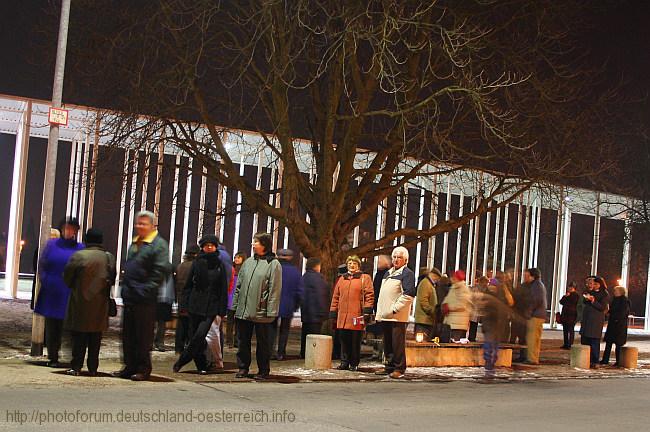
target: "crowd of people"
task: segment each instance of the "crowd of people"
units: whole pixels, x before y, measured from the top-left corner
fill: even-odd
[[[185,250],[182,262],[174,269],[169,261],[169,246],[156,229],[154,213],[142,211],[135,216],[135,236],[128,250],[121,275],[123,368],[112,375],[137,381],[148,380],[152,372],[151,349],[164,351],[166,322],[172,319],[172,303],[178,304],[174,347],[178,357],[172,368],[176,373],[192,361],[200,375],[223,367],[223,346],[237,348],[237,378],[268,379],[272,360],[285,360],[293,316],[299,310],[302,323],[300,357],[304,358],[307,334],[333,333],[340,362],[336,369],[358,371],[361,358],[361,346],[365,333],[383,339],[384,368],[374,373],[400,378],[405,374],[407,329],[413,312],[417,340],[464,343],[476,342],[480,323],[483,335],[485,371],[493,372],[501,343],[517,344],[523,347],[516,361],[539,365],[543,324],[547,318],[547,293],[538,268],[526,269],[522,284],[514,284],[510,272],[478,277],[469,288],[465,272],[458,270],[448,276],[436,268],[421,270],[419,280],[408,266],[410,252],[402,246],[395,247],[390,256],[378,256],[374,279],[362,270],[363,262],[357,255],[348,256],[332,286],[321,273],[321,261],[314,257],[306,259],[304,275],[293,263],[294,252],[285,248],[274,253],[271,234],[254,234],[251,257],[240,251],[232,258],[215,235],[206,235]],[[66,218],[59,226],[60,237],[51,238],[37,263],[40,286],[33,310],[45,317],[45,342],[50,367],[60,367],[59,354],[64,329],[72,335],[72,360],[67,374],[79,376],[85,358],[89,374],[97,375],[102,334],[108,327],[108,317],[115,315],[111,293],[116,276],[116,257],[104,249],[102,232],[91,227],[84,235],[85,244],[77,242],[79,223],[73,218]],[[614,287],[612,300],[603,277],[589,276],[580,295],[576,283],[570,283],[560,302],[563,311],[557,317],[563,328],[565,350],[574,343],[574,326],[580,321],[581,343],[591,347],[591,367],[608,363],[613,345],[618,365],[621,347],[625,344],[630,304],[623,286]],[[601,334],[607,314],[610,318],[605,335],[606,348],[599,363]],[[255,339],[256,375],[250,375],[253,335]]]

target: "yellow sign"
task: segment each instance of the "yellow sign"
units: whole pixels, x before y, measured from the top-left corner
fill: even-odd
[[[55,124],[60,125],[67,126],[68,122],[68,117],[69,111],[65,109],[57,108],[50,107],[48,114],[48,122],[51,124]]]

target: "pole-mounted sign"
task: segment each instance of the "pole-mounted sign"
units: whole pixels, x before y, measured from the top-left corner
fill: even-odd
[[[65,109],[59,108],[50,107],[48,113],[48,122],[51,124],[66,126],[68,125],[68,119],[69,111]]]

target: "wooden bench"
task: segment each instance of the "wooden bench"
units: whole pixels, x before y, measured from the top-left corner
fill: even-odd
[[[454,366],[484,366],[483,350],[482,343],[470,343],[466,344],[454,343],[447,343],[435,344],[431,342],[423,342],[407,341],[406,346],[406,357],[407,367]],[[509,367],[512,365],[512,356],[513,350],[517,350],[525,348],[525,346],[509,344],[500,344],[496,366]]]

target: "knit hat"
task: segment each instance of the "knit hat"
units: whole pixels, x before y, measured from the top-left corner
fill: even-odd
[[[438,268],[434,267],[432,269],[431,267],[430,273],[432,273],[439,277],[439,278],[443,276],[441,272]]]
[[[103,242],[103,232],[100,230],[96,228],[91,228],[89,229],[88,229],[85,235],[85,240],[86,244],[94,244],[101,245]]]
[[[193,256],[197,255],[200,251],[200,250],[199,246],[195,244],[188,245],[185,251],[185,255]]]
[[[219,240],[216,235],[210,234],[206,235],[204,235],[199,241],[199,245],[202,249],[203,248],[205,244],[209,243],[213,244],[216,246],[220,245],[219,244]]]
[[[294,252],[290,249],[281,249],[277,251],[277,255],[278,259],[290,260],[294,257]]]
[[[74,227],[79,230],[80,226],[78,219],[72,216],[67,216],[60,221],[59,226],[59,230],[62,231],[65,225],[69,225]]]
[[[466,276],[465,272],[462,270],[458,270],[453,273],[453,275],[451,276],[460,281],[465,280]]]

